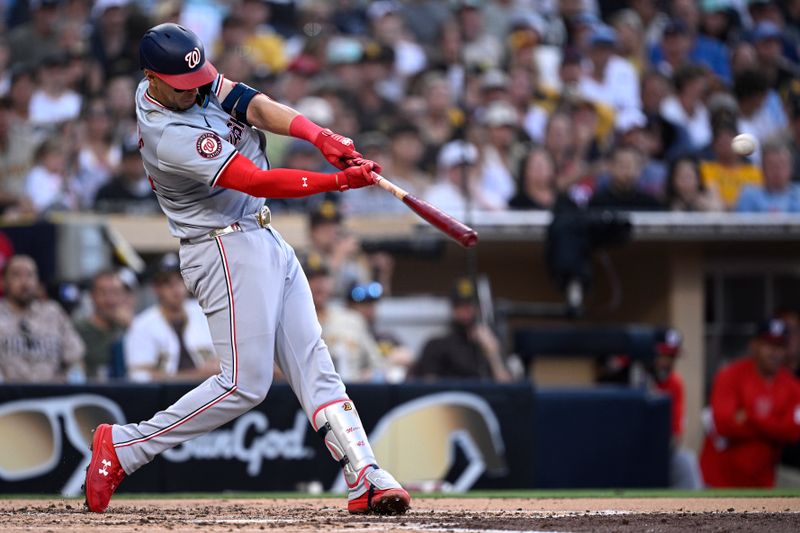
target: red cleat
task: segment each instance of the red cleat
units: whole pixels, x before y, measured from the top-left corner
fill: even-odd
[[[349,491],[348,500],[348,511],[352,514],[366,514],[373,513],[383,515],[404,514],[410,507],[411,498],[407,491],[387,472],[374,465],[365,467],[370,470],[363,474],[359,483]]]
[[[120,464],[113,446],[112,437],[112,426],[108,424],[101,424],[96,429],[93,436],[91,461],[87,469],[84,487],[86,505],[89,511],[100,513],[105,511],[114,492],[126,475]]]

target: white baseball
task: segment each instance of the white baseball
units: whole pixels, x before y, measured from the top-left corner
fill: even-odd
[[[751,134],[747,133],[743,133],[738,135],[732,140],[731,145],[734,152],[739,155],[746,156],[750,155],[756,150],[757,142],[756,138]]]

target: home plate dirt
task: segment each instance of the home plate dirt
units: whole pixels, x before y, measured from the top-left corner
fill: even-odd
[[[337,499],[141,500],[116,499],[104,515],[85,513],[82,502],[74,500],[0,500],[0,531],[7,532],[155,532],[258,532],[273,529],[289,532],[361,533],[365,532],[468,532],[481,531],[504,532],[641,532],[760,531],[778,533],[800,531],[800,498],[589,499],[433,499],[417,498],[412,503],[412,509],[407,515],[390,517],[351,516],[344,509],[345,502]]]

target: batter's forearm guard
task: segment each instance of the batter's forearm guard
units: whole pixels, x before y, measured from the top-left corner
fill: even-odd
[[[327,403],[318,408],[313,417],[313,424],[316,431],[323,439],[334,459],[338,461],[343,468],[346,481],[349,487],[354,487],[358,481],[359,474],[365,467],[377,463],[359,416],[352,401],[346,398]]]

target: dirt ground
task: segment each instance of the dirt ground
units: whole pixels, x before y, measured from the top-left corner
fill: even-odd
[[[0,500],[0,532],[88,533],[134,531],[151,532],[259,532],[271,529],[307,533],[313,531],[358,533],[369,532],[469,532],[473,531],[556,532],[642,532],[761,531],[775,533],[800,532],[800,498],[594,499],[433,499],[417,498],[412,503],[412,509],[406,515],[390,517],[359,517],[346,514],[344,502],[337,499],[182,500],[115,500],[104,515],[90,514],[83,510],[83,503],[76,500]]]

